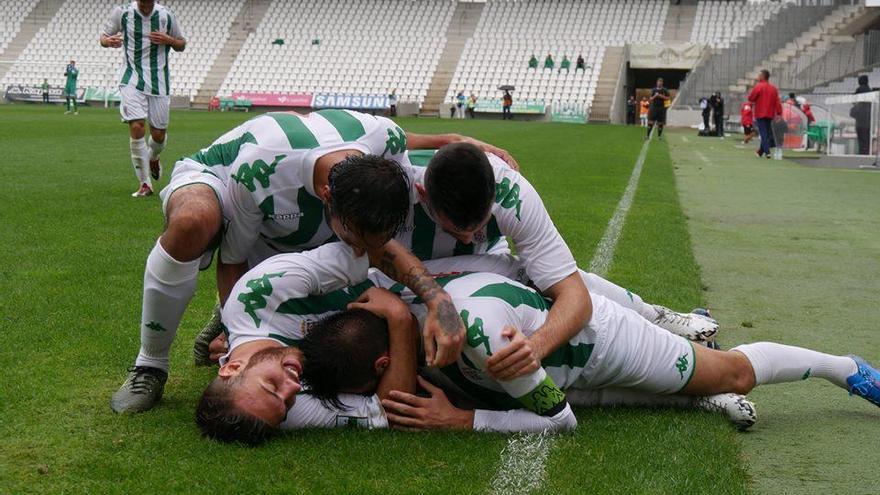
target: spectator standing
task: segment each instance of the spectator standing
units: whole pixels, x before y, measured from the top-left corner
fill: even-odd
[[[475,106],[477,101],[477,97],[472,93],[471,94],[467,101],[467,113],[470,118],[473,119],[475,118]]]
[[[538,60],[534,54],[533,53],[528,63],[528,68],[531,69],[537,69],[538,64]]]
[[[391,117],[397,117],[397,106],[398,98],[396,94],[396,88],[394,88],[388,96],[389,102],[389,112]]]
[[[570,61],[567,56],[568,55],[564,55],[563,59],[560,65],[560,71],[559,69],[560,74],[563,69],[568,73],[570,70]]]
[[[720,92],[716,92],[714,96],[713,115],[714,123],[717,136],[724,140],[724,100]]]
[[[778,89],[769,82],[770,72],[764,68],[758,73],[757,83],[748,96],[748,100],[753,103],[753,114],[761,140],[760,148],[755,152],[759,158],[763,156],[770,160],[770,149],[776,147],[771,128],[771,124],[775,118],[781,116],[782,110]]]
[[[860,155],[866,155],[870,154],[870,126],[871,106],[871,102],[859,102],[854,104],[849,115],[855,119],[858,147],[858,151]],[[854,94],[868,93],[874,90],[869,85],[868,75],[860,75],[858,79],[859,84]]]
[[[48,104],[49,102],[49,87],[48,80],[44,78],[44,80],[41,86],[42,92],[42,100],[44,104]]]
[[[627,125],[635,125],[635,121],[636,103],[637,103],[634,96],[630,95],[627,100],[626,105],[627,112],[626,121]]]
[[[585,61],[582,55],[579,55],[576,61],[576,73],[578,69],[579,70],[585,71]]]
[[[709,99],[703,96],[700,100],[701,115],[703,122],[703,135],[709,136],[710,132],[710,118],[711,108]]]
[[[796,98],[800,108],[803,112],[807,118],[809,124],[815,123],[815,118],[811,110],[811,108],[805,97],[801,96]]]
[[[551,55],[548,53],[547,57],[545,58],[544,65],[544,70],[549,69],[552,71],[555,65]]]
[[[800,104],[798,101],[794,92],[790,92],[787,99],[786,98],[786,103],[789,103],[799,108],[800,108]]]
[[[643,97],[639,104],[640,108],[640,115],[641,127],[647,127],[648,123],[649,101],[647,97]]]
[[[513,120],[511,109],[513,102],[512,96],[509,91],[505,91],[502,101],[502,116],[503,120]]]
[[[465,106],[466,98],[463,91],[459,91],[456,97],[456,102],[457,112],[456,117],[459,119],[465,119],[464,110]]]
[[[75,65],[75,61],[72,59],[65,69],[66,82],[64,90],[64,95],[65,97],[67,110],[64,114],[70,114],[72,110],[75,115],[78,115],[76,96],[76,90],[78,74],[78,70]]]
[[[746,100],[741,104],[740,111],[740,116],[741,124],[743,128],[744,138],[742,142],[743,144],[747,144],[755,135],[752,104],[750,101]]]

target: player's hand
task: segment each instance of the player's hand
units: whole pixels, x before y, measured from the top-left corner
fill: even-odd
[[[426,357],[426,361],[429,366],[443,367],[454,362],[460,354],[463,346],[465,333],[464,325],[448,295],[444,292],[437,296],[434,303],[429,305],[423,332],[423,340]]]
[[[504,381],[511,380],[526,375],[535,371],[540,367],[540,360],[537,353],[531,344],[529,339],[514,327],[508,326],[502,330],[502,336],[510,340],[509,344],[493,354],[486,362],[488,372],[493,379]]]
[[[209,359],[215,363],[219,363],[219,359],[228,352],[228,340],[225,333],[221,333],[210,343],[208,348],[209,352]]]
[[[462,136],[462,142],[466,142],[474,145],[481,149],[482,151],[496,155],[507,163],[513,170],[517,171],[521,170],[517,162],[510,153],[503,149],[495,146],[467,136]]]
[[[153,31],[148,34],[151,43],[161,45],[170,45],[174,43],[177,39],[167,34],[157,31]]]
[[[377,287],[372,287],[361,294],[355,302],[348,304],[347,309],[364,309],[387,321],[394,320],[406,320],[410,319],[410,313],[407,304],[402,301],[399,296],[385,289]]]
[[[432,385],[421,377],[417,377],[419,385],[429,393],[427,398],[399,391],[390,391],[390,398],[381,400],[391,427],[411,431],[434,430],[469,430],[473,428],[473,412],[456,408],[449,400],[441,389]]]
[[[122,46],[123,42],[123,38],[122,33],[110,36],[105,36],[104,39],[106,47],[118,48]]]

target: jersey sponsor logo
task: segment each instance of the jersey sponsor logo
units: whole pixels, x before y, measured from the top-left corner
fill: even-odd
[[[294,212],[292,213],[280,213],[268,214],[267,217],[268,219],[281,220],[291,220],[301,218],[306,215],[301,212]]]
[[[271,164],[267,164],[262,160],[255,160],[253,164],[243,163],[239,168],[238,173],[232,174],[231,178],[237,182],[243,185],[251,192],[255,192],[256,188],[255,181],[259,183],[264,189],[269,187],[270,183],[270,177],[275,173],[278,162],[286,157],[286,155],[276,155]]]
[[[395,155],[401,153],[407,149],[407,141],[406,134],[400,127],[395,127],[395,130],[387,129],[388,137],[386,141],[386,146],[383,155],[388,154]]]
[[[688,358],[687,354],[684,354],[678,358],[675,364],[675,368],[679,371],[680,375],[680,379],[684,379],[685,372],[688,370],[689,365]]]
[[[485,335],[483,327],[483,319],[476,317],[472,325],[468,322],[470,315],[467,310],[462,310],[460,314],[466,328],[466,336],[468,345],[472,348],[483,346],[487,355],[492,356],[489,339],[489,337]]]
[[[267,306],[266,298],[272,294],[273,288],[270,279],[283,276],[285,272],[279,272],[277,273],[270,273],[248,281],[245,285],[252,291],[239,294],[237,299],[244,305],[245,312],[250,315],[253,320],[258,329],[262,320],[257,316],[256,311]]]
[[[514,183],[512,184],[510,178],[504,178],[500,183],[496,183],[496,191],[495,202],[505,209],[515,208],[517,220],[521,220],[520,214],[522,202],[519,197],[520,188],[519,184]]]
[[[369,428],[369,418],[365,417],[355,416],[337,415],[335,418],[335,423],[336,427],[352,427]]]

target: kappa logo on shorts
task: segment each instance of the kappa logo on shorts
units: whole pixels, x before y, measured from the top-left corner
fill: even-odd
[[[689,364],[687,354],[685,354],[678,358],[675,364],[676,369],[680,372],[680,377],[683,381],[685,372],[688,370]]]

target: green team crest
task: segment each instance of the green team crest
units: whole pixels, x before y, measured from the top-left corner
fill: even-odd
[[[256,311],[267,306],[266,298],[272,294],[273,290],[270,279],[283,276],[285,272],[274,273],[266,274],[262,276],[248,281],[245,285],[252,291],[240,293],[237,299],[244,305],[245,312],[251,316],[258,329],[262,320],[256,316]]]

